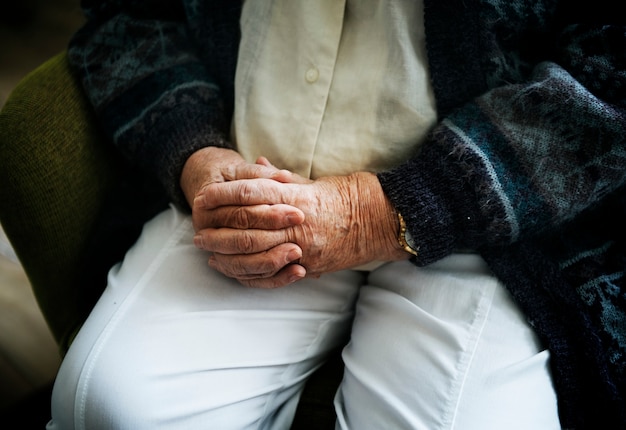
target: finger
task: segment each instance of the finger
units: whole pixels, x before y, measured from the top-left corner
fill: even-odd
[[[301,176],[297,174],[287,170],[282,169],[275,172],[270,178],[276,181],[281,183],[304,184],[308,184],[313,182],[312,180]]]
[[[265,157],[261,156],[257,159],[256,163],[265,166],[274,168],[276,170],[269,178],[282,183],[290,183],[305,184],[313,182],[313,181],[307,178],[301,176],[288,170],[284,169],[279,169],[272,165],[270,161]]]
[[[196,231],[206,228],[216,228],[227,227],[237,229],[280,229],[285,228],[303,223],[305,217],[303,212],[299,209],[289,205],[279,204],[275,205],[233,206],[225,206],[210,210],[200,210],[194,211],[193,216],[194,227]]]
[[[265,179],[256,179],[252,180],[240,180],[210,184],[203,188],[194,199],[194,210],[201,209],[214,209],[218,207],[225,206],[256,205],[286,203],[285,194],[289,192],[285,187],[285,185],[273,180]]]
[[[295,244],[287,243],[283,243],[263,252],[245,255],[240,254],[234,255],[215,253],[209,258],[209,265],[223,274],[229,277],[242,280],[248,280],[260,278],[271,278],[287,265],[295,262],[300,259],[302,255],[302,250]]]
[[[272,167],[277,169],[266,157],[262,156],[261,156],[257,158],[256,163],[256,164],[268,167]]]
[[[303,266],[296,264],[291,264],[286,266],[273,276],[267,278],[245,279],[237,279],[242,285],[253,288],[257,288],[270,289],[283,287],[303,279],[306,275],[306,271]]]
[[[229,181],[248,179],[254,179],[261,178],[270,179],[279,169],[269,163],[262,164],[243,163],[236,165],[234,169],[226,175],[225,179]]]
[[[209,228],[198,231],[193,238],[195,247],[211,252],[228,255],[245,255],[262,253],[281,244],[288,242],[288,237],[284,229],[278,230],[262,230],[221,228],[217,229]]]

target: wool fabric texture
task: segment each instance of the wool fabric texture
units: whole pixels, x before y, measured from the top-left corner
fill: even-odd
[[[402,215],[421,252],[412,262],[424,266],[461,249],[479,252],[522,307],[531,324],[552,353],[552,372],[559,400],[560,417],[563,428],[589,428],[601,420],[613,428],[626,427],[626,239],[622,226],[626,213],[626,19],[609,0],[588,3],[552,0],[424,0],[424,20],[429,64],[440,120],[415,156],[395,168],[378,174],[383,190]],[[223,0],[139,1],[84,1],[88,21],[71,42],[69,57],[106,133],[130,166],[158,179],[170,200],[188,209],[178,184],[184,161],[195,151],[206,146],[232,147],[229,138],[241,3]]]

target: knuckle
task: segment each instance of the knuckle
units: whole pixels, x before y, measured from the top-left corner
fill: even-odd
[[[237,171],[238,165],[229,164],[223,168],[222,175],[228,180],[234,180],[237,176]]]
[[[256,268],[256,273],[263,273],[265,278],[269,278],[275,276],[277,272],[281,270],[285,264],[284,259],[280,253],[274,252],[271,250],[264,253],[262,258]]]
[[[231,259],[222,257],[223,258],[219,258],[219,263],[215,266],[217,270],[226,276],[232,278],[238,278],[242,277],[242,267],[238,262]]]
[[[244,254],[250,254],[254,252],[255,248],[255,242],[252,236],[249,231],[244,230],[240,230],[238,234],[234,236],[234,243],[235,249]]]
[[[234,225],[238,228],[250,228],[250,217],[248,212],[245,207],[237,207],[231,215],[232,221]]]
[[[231,269],[233,276],[239,276],[246,275],[247,271],[246,265],[243,264],[240,260],[236,259],[233,262]]]
[[[239,185],[239,194],[244,204],[251,202],[254,194],[255,194],[255,186],[253,181],[242,181]]]

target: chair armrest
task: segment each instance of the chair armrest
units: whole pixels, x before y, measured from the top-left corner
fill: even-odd
[[[105,196],[114,183],[116,167],[114,157],[102,142],[89,105],[69,68],[65,51],[49,60],[23,79],[11,94],[0,114],[0,221],[28,277],[39,305],[62,351],[66,350],[73,335],[82,323],[86,311],[80,296],[78,276],[88,238],[103,204]]]

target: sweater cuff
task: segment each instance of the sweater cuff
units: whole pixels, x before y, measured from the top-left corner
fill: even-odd
[[[412,257],[412,261],[420,266],[432,263],[450,254],[454,247],[455,240],[451,225],[451,217],[444,204],[436,193],[415,169],[414,162],[409,162],[390,171],[380,173],[377,175],[385,193],[398,212],[402,214],[407,227],[419,249],[417,257]]]
[[[486,225],[478,203],[477,188],[464,169],[465,164],[454,158],[454,153],[449,146],[441,141],[431,140],[424,143],[422,150],[416,157],[388,171],[382,172],[377,175],[384,191],[394,207],[402,214],[408,230],[419,247],[419,254],[413,261],[419,265],[428,265],[458,250],[477,250],[485,239]]]

